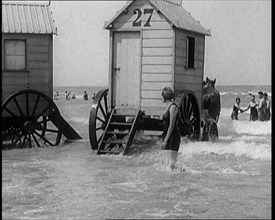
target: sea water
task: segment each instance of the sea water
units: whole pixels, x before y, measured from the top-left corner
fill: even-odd
[[[114,155],[97,155],[91,149],[89,142],[88,127],[89,113],[91,102],[83,100],[81,95],[85,89],[90,96],[100,88],[85,88],[75,87],[70,89],[77,95],[77,100],[66,100],[62,96],[56,102],[62,115],[79,133],[83,139],[78,141],[67,142],[62,139],[61,146],[26,149],[16,149],[2,151],[2,215],[4,219],[94,219],[117,218],[147,218],[162,219],[185,218],[189,219],[208,218],[262,219],[271,218],[271,122],[249,122],[249,113],[239,114],[239,121],[231,121],[230,116],[236,96],[240,96],[242,101],[241,105],[245,106],[249,100],[245,98],[250,93],[256,93],[260,90],[268,92],[271,100],[272,96],[270,87],[217,87],[221,93],[222,108],[220,119],[218,124],[219,136],[217,143],[197,141],[192,142],[182,137],[176,169],[172,171],[167,169],[167,151],[160,150],[161,139],[154,136],[146,136],[141,132],[137,133],[130,152],[128,156]],[[56,88],[62,93],[65,88]]]

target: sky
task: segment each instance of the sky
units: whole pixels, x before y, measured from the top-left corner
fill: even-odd
[[[195,0],[189,1],[184,0],[182,6],[206,28],[211,30],[211,37],[206,36],[205,51],[204,77],[216,78],[218,85],[271,85],[271,0],[265,0]],[[54,86],[108,86],[109,62],[109,31],[103,29],[105,21],[108,21],[125,5],[126,1],[51,1],[50,5],[57,30],[57,36],[54,36]]]

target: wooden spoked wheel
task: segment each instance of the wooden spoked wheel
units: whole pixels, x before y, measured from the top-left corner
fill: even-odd
[[[14,148],[35,147],[35,146],[39,147],[45,145],[55,146],[59,144],[62,136],[62,127],[60,121],[60,113],[54,102],[46,95],[36,90],[22,90],[15,93],[6,99],[2,105],[1,110],[2,121],[1,125],[2,139],[1,137],[2,144],[2,148],[7,149]]]
[[[179,105],[179,115],[181,136],[187,136],[192,140],[198,140],[200,137],[200,113],[198,103],[195,94],[191,91],[185,91],[181,97]]]
[[[91,107],[89,121],[89,136],[91,147],[93,150],[97,150],[104,131],[108,121],[109,117],[110,114],[108,110],[107,101],[108,89],[101,89],[96,95]]]

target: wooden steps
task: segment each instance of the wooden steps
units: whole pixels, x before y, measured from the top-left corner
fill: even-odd
[[[133,140],[139,121],[141,114],[140,110],[136,110],[134,114],[125,113],[121,112],[117,113],[115,108],[113,109],[105,129],[101,140],[99,144],[98,154],[121,154],[121,152],[124,156],[133,142]]]

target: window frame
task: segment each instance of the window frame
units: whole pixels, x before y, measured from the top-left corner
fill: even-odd
[[[185,69],[191,69],[195,70],[195,43],[196,39],[195,41],[196,38],[192,36],[186,36],[186,62]],[[189,47],[190,39],[193,39],[194,44],[193,45],[193,66],[189,66]]]
[[[27,67],[27,40],[25,39],[17,39],[11,38],[13,39],[4,39],[4,46],[3,44],[4,48],[4,70],[2,71],[9,72],[28,72]],[[7,69],[6,66],[6,42],[9,41],[16,41],[16,42],[20,41],[24,42],[25,50],[24,49],[25,57],[25,64],[23,69]]]

